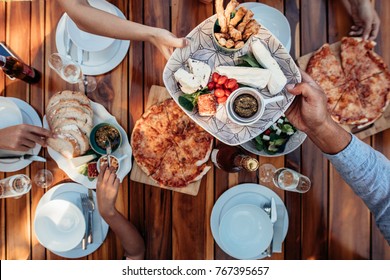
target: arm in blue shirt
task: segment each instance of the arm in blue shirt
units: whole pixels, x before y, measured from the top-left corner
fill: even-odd
[[[350,144],[344,150],[334,155],[324,154],[331,162],[337,171],[354,191],[357,195],[361,197],[374,216],[377,224],[380,230],[390,245],[390,160],[354,136],[353,135]]]

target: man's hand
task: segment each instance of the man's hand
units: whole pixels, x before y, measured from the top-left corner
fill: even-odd
[[[321,126],[329,120],[329,115],[327,112],[326,102],[327,98],[322,90],[314,80],[305,72],[301,71],[302,78],[303,82],[295,85],[286,85],[289,92],[297,96],[293,103],[286,112],[287,119],[298,129],[305,132],[318,130]]]
[[[23,124],[19,125],[3,128],[5,129],[0,129],[0,149],[26,152],[31,149],[35,147],[36,143],[46,148],[46,139],[52,137],[51,131],[37,126]]]
[[[351,27],[350,36],[360,36],[364,39],[374,40],[377,36],[379,31],[380,24],[380,20],[378,15],[369,0],[343,0],[343,2],[346,7],[352,18],[354,23]]]
[[[98,177],[96,190],[97,196],[97,202],[99,206],[99,211],[104,218],[110,217],[115,214],[115,203],[117,198],[120,182],[119,178],[116,175],[115,169],[107,167],[105,164],[101,169]]]

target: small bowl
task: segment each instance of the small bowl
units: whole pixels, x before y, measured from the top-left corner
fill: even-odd
[[[226,109],[228,118],[233,122],[239,125],[250,125],[254,123],[260,119],[261,115],[261,104],[262,102],[260,94],[258,91],[252,88],[247,87],[243,87],[238,89],[231,93],[226,102]],[[247,95],[254,98],[255,101],[256,99],[257,105],[257,110],[252,116],[248,117],[242,117],[235,112],[234,107],[234,103],[238,97],[243,96],[243,95]]]
[[[117,174],[120,168],[120,159],[112,155],[109,155],[110,159],[111,167],[115,167],[116,168],[116,172]],[[100,157],[97,163],[97,169],[100,174],[101,167],[105,164],[107,164],[107,155],[103,155],[105,156]]]
[[[101,123],[99,124],[94,126],[90,134],[89,138],[89,142],[92,149],[97,153],[101,155],[106,155],[105,143],[105,139],[107,139],[107,136],[100,134],[105,132],[102,131],[106,131],[110,130],[109,138],[112,144],[112,150],[111,152],[113,153],[120,147],[122,142],[122,138],[121,133],[117,126],[111,123]]]
[[[65,252],[74,249],[81,241],[84,235],[86,228],[85,219],[81,210],[74,204],[68,201],[55,199],[44,204],[36,213],[34,222],[35,234],[38,240],[43,246],[51,251],[58,252]]]
[[[262,96],[260,92],[255,89],[248,87],[242,87],[231,93],[226,102],[226,109],[228,118],[234,123],[245,126],[253,124],[260,120],[263,115],[265,111],[266,105],[270,103],[281,101],[284,99],[284,95],[278,95],[271,98],[266,99]],[[235,102],[238,98],[243,96],[247,96],[252,99],[256,100],[257,106],[256,110],[253,115],[246,117],[241,116],[234,110]]]
[[[215,36],[215,33],[220,33],[220,27],[217,23],[218,19],[216,19],[212,32],[213,41],[219,50],[226,53],[232,53],[240,50],[246,46],[249,42],[251,38],[251,36],[247,39],[241,47],[237,48],[228,48],[221,45],[218,41]]]

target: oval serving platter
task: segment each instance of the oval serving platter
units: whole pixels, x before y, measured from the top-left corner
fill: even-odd
[[[257,122],[249,126],[244,126],[238,125],[230,121],[227,116],[225,105],[218,105],[216,115],[209,117],[203,117],[199,115],[196,109],[192,112],[187,111],[178,103],[178,99],[183,93],[178,86],[173,74],[185,65],[186,61],[190,58],[201,61],[208,64],[214,73],[215,68],[220,65],[229,65],[233,66],[240,62],[238,58],[250,51],[250,44],[236,52],[228,53],[221,51],[216,47],[212,37],[212,32],[216,16],[216,14],[203,22],[199,25],[186,36],[190,43],[187,47],[180,49],[176,49],[166,64],[163,75],[164,84],[169,93],[180,107],[199,125],[219,140],[229,145],[240,145],[252,139],[263,132],[271,125],[285,112],[292,102],[294,98],[285,88],[277,95],[285,95],[285,100],[268,105],[262,118]],[[251,43],[255,40],[259,40],[263,43],[280,66],[287,79],[287,84],[291,83],[294,84],[301,81],[301,76],[298,68],[288,52],[276,37],[263,26],[262,26],[258,34],[250,38]],[[270,98],[271,96],[267,88],[259,90],[265,98]]]

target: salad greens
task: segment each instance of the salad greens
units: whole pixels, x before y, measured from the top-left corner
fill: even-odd
[[[272,125],[265,131],[261,134],[254,138],[254,142],[256,147],[259,151],[263,151],[267,153],[272,155],[278,153],[283,153],[286,144],[289,139],[297,130],[288,120],[285,116],[282,116]]]
[[[239,58],[242,62],[236,66],[252,67],[261,68],[262,68],[261,66],[256,59],[253,54],[248,52],[248,53],[244,55],[239,57],[238,60]]]

